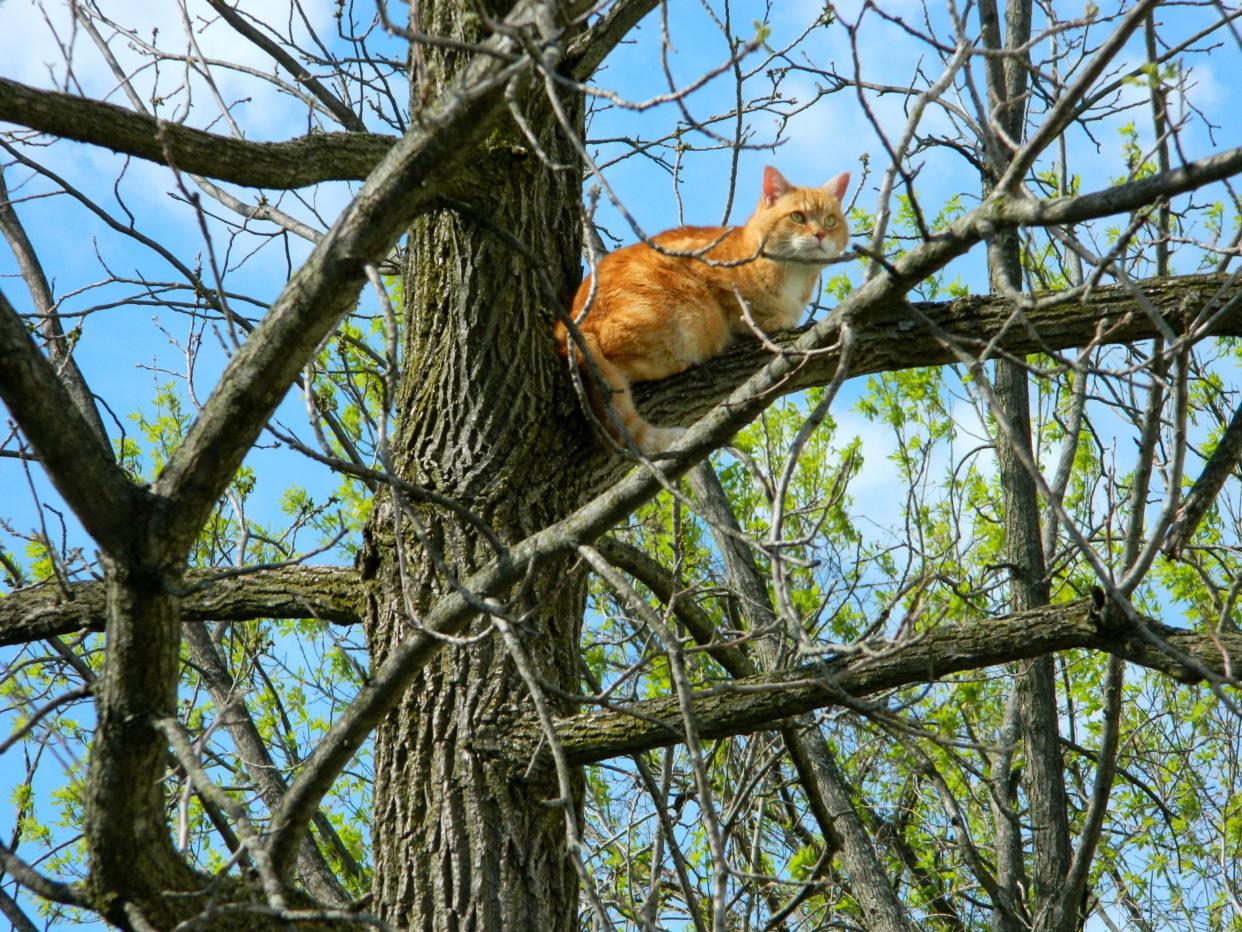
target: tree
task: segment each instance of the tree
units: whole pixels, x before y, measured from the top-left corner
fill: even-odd
[[[300,1],[282,21],[221,0],[177,7],[184,45],[88,2],[46,12],[66,52],[60,91],[0,77],[4,162],[0,224],[21,276],[0,294],[0,393],[12,422],[4,466],[73,513],[62,534],[33,517],[24,559],[3,552],[11,591],[0,602],[13,733],[0,746],[7,768],[23,753],[0,905],[17,928],[33,928],[32,908],[140,929],[369,924],[395,928],[764,927],[1079,929],[1091,915],[1108,925],[1237,927],[1239,813],[1235,606],[1240,586],[1237,469],[1242,413],[1230,414],[1241,312],[1235,271],[1239,148],[1217,150],[1193,89],[1211,54],[1238,61],[1237,13],[1209,3],[1165,7],[1151,0],[1069,19],[1050,3],[924,10],[921,23],[871,4],[849,14],[828,4],[791,31],[781,11],[704,5],[727,51],[693,78],[671,57],[681,12],[648,0],[600,3],[421,1],[394,23],[384,3],[338,5],[333,36]],[[638,394],[653,420],[694,426],[670,456],[648,461],[592,425],[581,379],[554,355],[550,329],[616,222],[634,223],[604,160],[643,155],[680,190],[684,164],[725,166],[727,219],[753,150],[779,145],[824,100],[872,126],[884,154],[865,163],[851,218],[856,249],[825,275],[824,314],[799,332],[766,335]],[[160,326],[184,314],[186,372],[137,415],[138,438],[83,372],[78,347],[122,307],[154,306]],[[55,284],[55,246],[26,231],[49,191],[145,257],[135,274],[98,246],[104,282]],[[272,444],[341,478],[330,500],[291,491],[283,529],[248,518],[261,453]],[[863,501],[858,486],[885,461],[841,425],[854,409],[893,434],[885,500]],[[607,64],[633,50],[658,58],[668,86],[646,100],[610,80]],[[904,86],[875,79],[865,50],[884,40],[920,45],[926,56]],[[69,139],[118,154],[109,184],[57,170]],[[309,127],[297,138],[257,142],[264,110],[229,97],[237,82]],[[1124,175],[1103,179],[1081,150],[1138,111],[1121,129]],[[277,250],[289,273],[268,300],[247,275]],[[139,197],[128,179],[140,162],[175,198],[171,206]],[[156,229],[171,211],[199,237],[199,256]],[[82,88],[88,53],[127,103]],[[724,86],[729,105],[705,118],[696,96]],[[308,415],[300,435],[281,401],[293,386]],[[875,531],[859,507],[894,514],[899,532]],[[45,747],[67,762],[52,794]],[[941,165],[963,182],[929,196]],[[986,257],[988,296],[967,293]],[[852,53],[840,70],[818,42]]]

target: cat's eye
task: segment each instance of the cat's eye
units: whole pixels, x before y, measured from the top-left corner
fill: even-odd
[[[837,220],[835,216],[829,216],[824,219],[822,226],[826,229],[833,229],[837,224]]]
[[[799,211],[795,211],[789,215],[791,220],[795,223],[802,224],[806,222],[806,218],[805,214]]]

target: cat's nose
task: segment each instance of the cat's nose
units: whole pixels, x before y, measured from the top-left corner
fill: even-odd
[[[822,242],[826,235],[826,231],[820,230],[816,230],[814,235],[818,242],[822,243]]]

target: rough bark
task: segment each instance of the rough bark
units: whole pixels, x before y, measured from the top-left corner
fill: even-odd
[[[401,427],[394,444],[394,466],[402,478],[435,488],[468,506],[505,539],[519,539],[567,514],[573,500],[557,455],[569,443],[545,407],[561,378],[549,342],[551,314],[538,276],[546,275],[564,292],[576,285],[579,248],[577,171],[549,171],[514,125],[495,130],[470,167],[443,194],[466,207],[421,216],[413,228],[405,291],[404,376],[396,407]],[[398,928],[575,929],[579,886],[567,852],[564,810],[547,802],[561,795],[549,773],[528,780],[508,761],[477,754],[472,743],[482,729],[505,731],[533,720],[529,695],[510,656],[481,617],[467,631],[479,639],[438,653],[376,730],[373,830],[375,912]],[[364,615],[374,669],[450,585],[496,556],[477,528],[453,512],[420,505],[403,511],[394,495],[381,493],[369,524],[360,568],[375,594]],[[578,639],[584,590],[580,574],[567,579],[568,556],[538,569],[517,592],[496,601],[497,609],[520,619],[519,634],[542,681],[576,692]],[[467,41],[478,40],[476,20],[455,3],[420,3],[418,28]],[[572,163],[572,153],[539,88],[524,100],[523,109],[544,150],[557,162]],[[432,88],[450,79],[460,66],[460,52],[423,49]],[[530,263],[497,234],[497,226],[515,236],[539,261]],[[525,501],[532,486],[551,490],[539,503]],[[402,581],[397,535],[409,562]],[[564,101],[577,120],[580,102]]]
[[[91,867],[87,886],[109,920],[129,926],[133,909],[158,928],[173,924],[194,906],[168,893],[202,889],[197,877],[174,849],[165,818],[163,777],[165,772],[167,745],[153,726],[155,720],[176,715],[180,636],[177,600],[168,595],[170,577],[146,566],[142,571],[113,562],[106,568],[108,627],[103,671],[95,686],[96,727],[84,794],[86,847]]]
[[[182,622],[241,621],[262,618],[316,618],[339,624],[359,624],[359,574],[349,567],[287,566],[259,570],[242,575],[224,576],[212,571],[198,571],[187,574],[180,589],[182,594],[181,618]],[[106,615],[106,590],[103,583],[72,583],[63,590],[52,581],[8,594],[0,603],[0,645],[16,644],[79,631],[103,631]]]

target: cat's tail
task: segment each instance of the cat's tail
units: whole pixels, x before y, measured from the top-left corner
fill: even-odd
[[[645,454],[661,453],[670,448],[685,432],[684,427],[664,428],[650,424],[638,411],[634,403],[629,380],[625,373],[608,359],[601,350],[594,334],[581,332],[583,346],[577,347],[580,356],[584,346],[591,361],[579,358],[579,368],[593,414],[611,437],[624,445],[626,439],[618,432],[618,424],[633,443]],[[568,356],[565,343],[558,338],[558,348],[562,357]],[[592,373],[592,367],[598,375],[598,380]],[[598,384],[602,379],[603,387]]]

